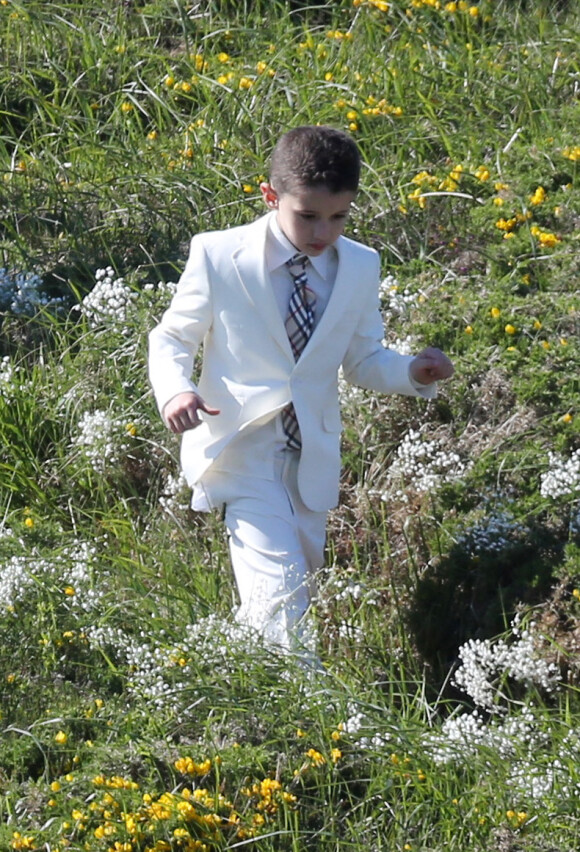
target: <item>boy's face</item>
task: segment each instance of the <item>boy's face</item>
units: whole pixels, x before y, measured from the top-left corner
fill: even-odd
[[[263,197],[268,207],[277,209],[277,221],[284,234],[299,251],[311,256],[318,256],[342,235],[356,193],[351,191],[332,192],[324,186],[308,187],[299,187],[280,196],[269,183],[262,183],[261,188]]]

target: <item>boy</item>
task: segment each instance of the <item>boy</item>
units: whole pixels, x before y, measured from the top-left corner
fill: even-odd
[[[283,135],[273,151],[270,180],[260,186],[269,213],[252,223],[221,232],[203,233],[193,237],[188,261],[171,305],[150,336],[150,377],[162,416],[173,433],[182,434],[182,466],[193,491],[193,509],[224,508],[232,563],[240,598],[237,619],[258,629],[266,639],[287,649],[299,650],[314,575],[323,565],[327,511],[338,502],[340,468],[338,374],[340,366],[347,381],[379,392],[434,397],[436,381],[453,375],[453,365],[439,349],[427,348],[413,358],[382,347],[383,324],[378,307],[379,257],[375,251],[342,236],[359,181],[361,155],[350,136],[327,126],[302,126]],[[198,386],[191,381],[195,353],[203,344],[203,362]]]

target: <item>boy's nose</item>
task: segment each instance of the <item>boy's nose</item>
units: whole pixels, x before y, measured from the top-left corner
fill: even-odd
[[[323,241],[329,236],[330,232],[330,224],[323,221],[318,221],[315,230],[315,237]]]

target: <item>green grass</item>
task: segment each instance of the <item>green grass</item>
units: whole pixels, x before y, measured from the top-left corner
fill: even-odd
[[[209,849],[448,852],[545,852],[577,848],[579,784],[580,454],[578,398],[579,14],[573,2],[389,2],[216,2],[2,2],[0,9],[0,848],[52,852],[166,852]],[[328,675],[316,679],[234,628],[231,617],[236,598],[220,519],[192,514],[179,473],[178,444],[160,422],[146,379],[146,337],[170,298],[193,232],[249,221],[262,211],[258,187],[279,134],[306,121],[349,129],[364,152],[363,180],[348,232],[381,251],[386,339],[396,346],[439,345],[453,357],[457,372],[431,403],[344,389],[342,505],[330,515],[327,565],[313,612]]]

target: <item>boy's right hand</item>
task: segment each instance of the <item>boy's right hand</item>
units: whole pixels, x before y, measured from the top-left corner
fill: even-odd
[[[198,394],[192,391],[186,391],[178,394],[169,401],[165,406],[163,410],[163,415],[166,422],[172,432],[176,434],[180,434],[188,430],[196,428],[201,422],[198,412],[203,411],[208,414],[214,416],[220,413],[220,410],[208,406]]]

